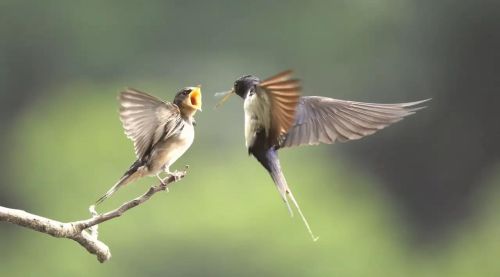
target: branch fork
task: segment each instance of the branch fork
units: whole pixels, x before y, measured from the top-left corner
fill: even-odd
[[[168,176],[159,182],[160,183],[151,187],[142,195],[123,204],[114,210],[100,214],[95,211],[95,205],[88,207],[92,217],[88,219],[64,223],[59,221],[32,214],[22,210],[8,208],[0,206],[0,221],[8,222],[40,232],[44,233],[57,238],[67,238],[76,241],[90,253],[96,255],[99,262],[103,263],[111,258],[111,253],[109,247],[98,239],[98,224],[113,219],[122,215],[127,211],[147,201],[155,194],[161,191],[168,189],[169,184],[180,181],[186,176],[188,165],[184,170]]]

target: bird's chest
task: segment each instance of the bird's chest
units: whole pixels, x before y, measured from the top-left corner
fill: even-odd
[[[152,167],[157,170],[165,166],[169,166],[172,164],[185,153],[192,144],[194,139],[194,129],[193,125],[189,124],[185,124],[183,129],[179,133],[168,138],[161,142],[153,155],[157,157],[151,159],[156,161]]]
[[[193,142],[194,138],[194,126],[191,124],[185,124],[184,128],[183,129],[178,135],[173,137],[174,140],[180,145],[187,145],[188,148]]]
[[[256,94],[247,97],[244,102],[245,120],[245,135],[246,147],[248,148],[252,146],[255,140],[256,133],[261,130],[264,130],[267,136],[271,124],[270,105],[267,97],[263,94]]]
[[[190,147],[194,140],[194,127],[190,124],[186,124],[182,130],[177,134],[166,140],[165,145],[165,152],[171,152],[176,161],[177,157],[178,158]]]

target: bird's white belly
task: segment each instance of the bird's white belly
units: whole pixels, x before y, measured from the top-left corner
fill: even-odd
[[[262,95],[255,94],[247,97],[244,102],[245,120],[245,136],[246,148],[250,147],[253,143],[257,131],[263,128],[267,133],[270,127],[271,122],[270,117],[270,105],[266,96]]]
[[[163,170],[169,170],[169,167],[187,151],[192,144],[194,139],[194,127],[190,124],[186,124],[183,130],[178,134],[180,135],[173,136],[162,142],[162,144],[158,146],[158,149],[152,154],[157,156],[151,158],[157,162],[150,166],[150,170],[155,174]]]

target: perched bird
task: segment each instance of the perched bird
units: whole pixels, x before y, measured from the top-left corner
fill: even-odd
[[[193,117],[197,110],[201,110],[202,103],[200,87],[185,87],[177,93],[172,103],[163,101],[146,93],[133,89],[128,89],[120,93],[119,98],[120,107],[119,112],[125,133],[133,142],[137,159],[112,188],[107,191],[101,198],[96,201],[96,205],[101,203],[121,187],[141,177],[155,175],[163,182],[160,173],[165,172],[170,175],[175,175],[177,172],[170,172],[170,166],[187,151],[193,142],[195,121]]]
[[[331,144],[337,141],[343,142],[362,138],[398,121],[422,108],[417,106],[428,100],[395,104],[379,104],[348,101],[318,96],[300,96],[301,88],[299,80],[292,77],[292,71],[288,70],[262,81],[257,77],[250,75],[244,76],[236,80],[232,89],[223,93],[224,97],[217,105],[218,107],[232,95],[236,94],[244,100],[245,128],[245,139],[248,153],[254,156],[270,174],[291,214],[293,214],[288,202],[288,196],[297,209],[313,240],[317,239],[313,234],[309,225],[291,191],[283,174],[278,157],[277,150],[283,148],[304,145]]]

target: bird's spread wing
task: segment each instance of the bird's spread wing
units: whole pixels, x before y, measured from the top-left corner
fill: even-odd
[[[264,89],[270,99],[271,107],[271,125],[268,134],[268,139],[271,144],[278,144],[278,139],[287,132],[289,128],[293,125],[295,116],[296,108],[299,101],[301,88],[299,80],[291,78],[292,72],[290,70],[278,74],[261,82],[260,87]]]
[[[120,107],[119,111],[121,120],[127,136],[133,141],[136,155],[139,160],[149,152],[150,148],[156,144],[161,139],[165,136],[170,137],[181,119],[179,108],[172,103],[164,102],[157,98],[146,93],[133,89],[129,89],[120,93],[119,98]]]
[[[290,147],[304,145],[316,145],[320,143],[332,144],[337,140],[341,142],[358,139],[371,134],[414,113],[424,107],[418,107],[418,105],[428,100],[404,103],[390,104],[384,104],[368,103],[340,100],[324,97],[313,96],[309,97],[301,97],[297,110],[293,127],[282,138],[280,147]]]

